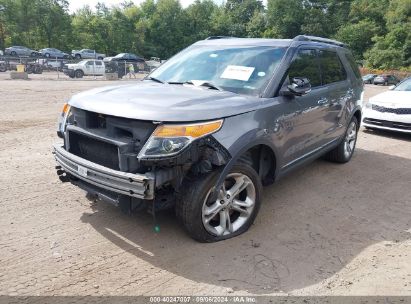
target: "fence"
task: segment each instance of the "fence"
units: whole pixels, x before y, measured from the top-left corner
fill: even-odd
[[[3,72],[17,70],[17,65],[21,64],[25,66],[25,71],[30,74],[32,73],[39,74],[43,73],[45,71],[55,71],[59,77],[59,73],[63,73],[73,78],[76,76],[70,73],[68,64],[76,64],[85,61],[92,61],[95,59],[71,59],[35,57],[15,57],[4,55],[0,57],[0,72]],[[132,65],[135,73],[142,73],[146,74],[152,71],[155,67],[148,62],[148,64],[144,61],[103,61],[102,64],[97,65],[92,63],[92,69],[88,75],[102,76],[106,73],[117,73],[119,79],[128,74],[131,76],[130,69],[131,71],[130,65]],[[99,67],[103,65],[103,70]]]

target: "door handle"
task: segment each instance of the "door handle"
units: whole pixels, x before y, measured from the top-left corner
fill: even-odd
[[[328,99],[326,98],[322,98],[316,102],[320,105],[322,105],[328,103]]]

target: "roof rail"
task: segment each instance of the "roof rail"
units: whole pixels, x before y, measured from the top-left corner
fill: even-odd
[[[342,47],[346,47],[346,44],[342,43],[342,42],[330,39],[320,37],[305,35],[298,35],[292,40],[297,41],[308,41],[319,42],[336,45]]]
[[[209,37],[208,37],[204,40],[210,40],[223,39],[227,39],[234,38],[236,37],[226,36],[211,36]]]

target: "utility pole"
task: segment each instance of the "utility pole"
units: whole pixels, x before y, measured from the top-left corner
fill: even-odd
[[[5,7],[2,5],[0,5],[0,50],[3,50],[5,47],[5,27],[3,21],[4,23],[2,16],[3,18],[3,12],[5,11]]]

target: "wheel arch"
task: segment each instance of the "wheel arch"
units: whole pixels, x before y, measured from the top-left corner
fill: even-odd
[[[278,153],[276,153],[276,149],[267,137],[259,138],[255,138],[255,134],[249,133],[248,136],[237,141],[232,147],[230,152],[237,151],[225,165],[216,183],[215,189],[219,189],[223,182],[225,177],[236,163],[240,162],[247,163],[256,170],[260,177],[263,185],[268,185],[274,182],[278,174]],[[255,140],[249,140],[251,135]]]
[[[360,109],[356,109],[353,115],[354,118],[355,116],[358,122],[357,129],[359,129],[361,124],[362,114],[361,110]]]

